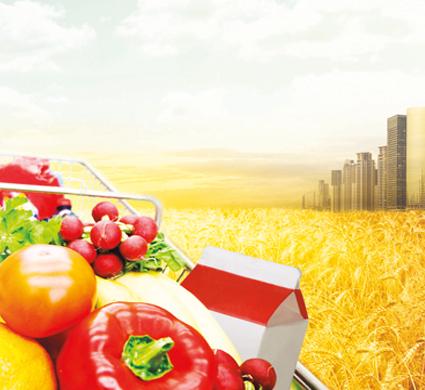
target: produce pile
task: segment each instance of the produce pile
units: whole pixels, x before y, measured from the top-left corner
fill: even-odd
[[[0,389],[49,389],[78,390],[115,389],[128,390],[139,389],[272,390],[276,382],[276,371],[267,361],[257,358],[249,359],[242,363],[236,349],[205,306],[194,296],[177,283],[160,272],[166,267],[176,272],[184,266],[184,262],[166,242],[152,218],[136,215],[119,217],[117,208],[111,202],[99,202],[92,210],[93,222],[83,222],[76,215],[56,216],[47,221],[36,220],[31,210],[26,209],[27,199],[21,195],[6,200],[0,214],[0,315],[5,324],[0,324],[0,359],[3,367],[0,374]]]

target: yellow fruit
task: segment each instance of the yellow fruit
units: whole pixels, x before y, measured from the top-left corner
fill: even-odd
[[[105,279],[101,277],[96,276],[97,286],[97,295],[96,308],[99,308],[109,303],[116,302],[136,302],[140,301],[137,295],[125,286],[117,283],[112,280]]]
[[[26,338],[15,333],[4,324],[0,324],[0,390],[32,390],[36,389],[45,390],[56,390],[56,380],[52,363],[48,354],[36,341]]]

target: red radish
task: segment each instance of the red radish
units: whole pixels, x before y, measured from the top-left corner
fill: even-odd
[[[141,216],[137,218],[137,219],[134,223],[134,229],[133,234],[136,235],[142,236],[148,243],[152,242],[155,238],[158,232],[158,228],[156,223],[152,218],[144,216]]]
[[[144,238],[140,236],[135,235],[128,238],[122,242],[119,248],[121,255],[126,259],[130,261],[134,261],[142,259],[146,253],[148,248],[148,245]]]
[[[97,256],[94,262],[93,267],[96,275],[106,278],[112,277],[117,275],[121,273],[123,269],[123,264],[120,258],[114,254],[111,253],[107,254],[102,254]]]
[[[83,233],[83,225],[81,221],[75,216],[66,216],[62,221],[60,231],[61,237],[66,241],[71,241],[77,239],[81,237]]]
[[[106,250],[114,249],[121,243],[122,233],[119,227],[116,223],[109,221],[103,220],[96,223],[92,229],[90,233],[90,237],[95,247]]]
[[[241,371],[236,361],[227,353],[221,350],[215,350],[215,358],[217,366],[217,377],[216,375],[214,390],[244,390],[244,383],[242,377]]]
[[[128,215],[121,218],[120,221],[121,222],[127,224],[134,225],[135,221],[140,217],[138,215],[132,214],[133,215]]]
[[[241,371],[243,376],[251,377],[253,382],[256,387],[260,387],[265,390],[272,390],[276,383],[277,377],[276,372],[272,365],[267,361],[263,359],[259,358],[253,358],[245,361],[241,366]]]
[[[68,244],[68,248],[72,249],[77,252],[81,254],[90,264],[93,263],[97,255],[96,249],[95,248],[92,244],[87,241],[83,239],[78,239],[73,241]]]
[[[106,216],[112,221],[116,221],[118,218],[118,210],[116,206],[112,203],[107,201],[104,201],[99,203],[94,207],[92,211],[92,215],[93,219],[97,222],[101,220],[104,216]]]

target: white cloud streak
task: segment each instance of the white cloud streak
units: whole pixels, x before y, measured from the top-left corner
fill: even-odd
[[[10,4],[0,2],[0,71],[21,71],[25,72],[33,70],[57,70],[58,66],[54,57],[71,49],[78,48],[93,40],[95,36],[95,30],[88,26],[67,26],[65,19],[65,13],[62,9],[33,1],[16,1]]]
[[[36,103],[36,97],[31,95],[22,93],[12,88],[0,86],[0,115],[3,119],[3,124],[4,126],[6,117],[8,121],[12,121],[15,123],[24,123],[27,125],[33,125],[42,122],[48,118],[49,116],[48,112]]]
[[[144,53],[155,56],[177,55],[201,48],[209,52],[228,52],[250,61],[270,61],[281,56],[324,59],[339,62],[357,62],[368,55],[370,61],[376,61],[382,51],[391,49],[396,43],[406,45],[425,44],[425,24],[422,16],[425,10],[425,3],[417,0],[406,3],[400,0],[377,0],[358,2],[346,0],[323,0],[319,1],[301,0],[292,3],[272,0],[241,0],[237,1],[215,0],[204,1],[194,0],[139,0],[137,10],[123,21],[117,28],[117,33],[137,43]]]

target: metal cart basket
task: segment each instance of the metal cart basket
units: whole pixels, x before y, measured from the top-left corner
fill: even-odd
[[[41,157],[49,161],[50,169],[60,179],[62,187],[54,187],[39,185],[17,184],[4,182],[0,182],[0,190],[13,191],[27,193],[40,193],[65,195],[70,198],[79,215],[84,218],[90,215],[91,206],[97,202],[92,198],[107,199],[116,204],[120,211],[134,214],[143,212],[144,214],[151,213],[159,227],[162,219],[163,209],[160,201],[151,196],[120,193],[94,168],[87,161],[65,158]],[[328,389],[308,369],[298,362],[294,376],[295,383],[301,388],[307,390],[321,390]],[[171,277],[178,281],[182,279],[186,272],[190,272],[194,265],[187,255],[166,236],[167,243],[178,253],[185,264],[184,270],[175,275],[168,269],[163,270]],[[22,155],[0,154],[0,165],[9,163]]]

